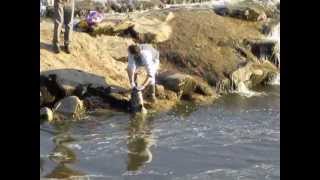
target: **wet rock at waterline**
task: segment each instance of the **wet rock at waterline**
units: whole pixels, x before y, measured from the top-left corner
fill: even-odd
[[[195,91],[196,87],[196,83],[194,79],[191,76],[179,73],[174,73],[176,74],[160,74],[158,77],[159,80],[161,85],[165,86],[164,87],[177,93],[180,98],[183,95],[187,95],[191,94]]]
[[[129,94],[128,96],[129,91],[128,89],[112,86],[106,87],[102,87],[90,85],[87,88],[87,95],[88,97],[93,96],[97,96],[102,98],[104,102],[110,105],[110,107],[123,110],[126,111],[129,109]]]
[[[165,88],[173,91],[177,93],[178,97],[192,95],[190,94],[197,93],[204,96],[211,96],[214,94],[212,88],[207,84],[199,79],[196,80],[196,79],[191,76],[185,74],[177,73],[169,74],[171,73],[162,73],[164,74],[160,74],[158,78],[160,82],[159,83],[165,87]]]
[[[246,42],[245,43],[250,46],[251,50],[251,51],[257,58],[262,59],[267,59],[271,61],[271,62],[275,62],[275,60],[272,60],[276,58],[276,56],[275,56],[277,52],[276,51],[277,42],[272,40],[246,40]]]
[[[98,96],[88,96],[90,97],[85,97],[83,100],[85,106],[87,110],[91,110],[98,109],[103,108],[101,109],[106,109],[110,108],[110,105],[109,104],[105,102],[103,98]]]
[[[64,98],[64,93],[56,82],[56,77],[55,75],[51,75],[47,76],[40,75],[40,107],[47,106],[51,106],[58,100],[56,99],[61,99],[63,96]]]
[[[56,97],[52,95],[47,88],[48,87],[43,87],[45,86],[41,87],[40,88],[40,107],[47,105],[48,105],[54,102],[56,98],[54,98]]]
[[[225,78],[221,80],[216,83],[216,87],[218,95],[219,94],[226,94],[230,93],[230,91],[234,88],[232,82],[229,78]]]
[[[259,84],[263,84],[265,80],[266,81],[275,76],[278,72],[277,68],[271,63],[269,61],[265,61],[261,63],[249,63],[245,66],[241,68],[238,69],[231,74],[231,82],[233,85],[232,89],[233,88],[237,88],[238,83],[244,83],[245,86],[250,88],[255,86]]]
[[[69,96],[61,100],[55,104],[54,109],[55,114],[63,115],[63,116],[75,118],[79,118],[82,113],[84,112],[85,108],[82,100],[75,96]]]
[[[67,96],[74,95],[77,88],[79,86],[86,84],[92,84],[96,86],[97,86],[107,87],[106,79],[103,77],[88,73],[80,70],[72,69],[57,69],[59,70],[54,70],[42,72],[41,75],[45,76],[46,77],[56,77],[51,82],[56,84],[57,88],[63,96],[63,97]]]
[[[40,109],[40,120],[47,121],[51,122],[53,119],[54,118],[53,113],[51,109],[47,107],[44,107]]]

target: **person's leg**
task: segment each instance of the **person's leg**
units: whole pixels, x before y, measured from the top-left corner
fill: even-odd
[[[134,75],[134,82],[137,87],[138,85],[138,77],[136,72]]]
[[[64,19],[63,13],[64,15],[63,8],[63,4],[60,3],[56,1],[54,3],[54,27],[53,40],[54,50],[57,54],[58,53],[60,52],[59,41],[61,31]]]
[[[70,3],[65,5],[64,9],[65,29],[64,39],[64,43],[66,50],[67,53],[70,53],[69,45],[70,47],[71,38],[73,27],[74,9],[74,4],[73,0],[71,0],[71,2]]]
[[[148,98],[153,102],[155,102],[157,100],[156,97],[156,89],[155,76],[153,76],[151,81],[148,87],[147,86]]]
[[[158,53],[155,60],[155,73],[152,78],[150,90],[151,99],[154,103],[157,100],[156,95],[156,79],[157,73],[159,69],[160,66],[159,55]]]

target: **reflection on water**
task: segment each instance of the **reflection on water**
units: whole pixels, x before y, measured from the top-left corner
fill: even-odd
[[[154,143],[155,142],[152,135],[150,123],[152,122],[150,119],[146,120],[146,115],[140,114],[136,114],[138,115],[133,116],[129,123],[128,132],[128,140],[127,144],[128,150],[128,161],[127,170],[130,171],[136,171],[140,168],[146,163],[150,163],[152,160],[152,154],[150,148]]]
[[[84,176],[84,173],[83,173],[79,171],[73,170],[72,168],[68,167],[68,164],[63,163],[59,163],[53,170],[53,171],[43,177],[48,178],[58,178],[58,179],[74,177],[79,176]]]
[[[76,155],[74,151],[63,144],[74,141],[69,131],[71,124],[69,123],[60,123],[53,126],[55,126],[55,130],[48,130],[44,128],[41,129],[42,131],[54,134],[58,134],[52,138],[52,142],[54,145],[54,147],[51,152],[47,155],[47,159],[55,163],[55,167],[50,171],[48,172],[44,172],[45,158],[41,157],[40,158],[40,174],[45,173],[42,177],[49,178],[57,178],[59,179],[64,178],[68,178],[78,176],[83,176],[86,174],[85,173],[75,170],[70,166],[77,161],[76,156]]]
[[[42,124],[40,130],[40,177],[68,178],[81,175],[83,179],[98,180],[112,180],[135,179],[140,180],[159,179],[163,180],[182,179],[198,179],[202,180],[211,179],[227,180],[244,179],[280,179],[280,146],[280,85],[271,87],[258,87],[254,90],[258,92],[265,92],[266,96],[256,96],[248,98],[234,94],[220,98],[213,105],[200,107],[187,103],[182,103],[174,110],[168,113],[148,116],[121,114],[111,116],[89,116],[85,121],[54,125]]]

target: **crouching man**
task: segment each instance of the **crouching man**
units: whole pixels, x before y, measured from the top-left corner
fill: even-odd
[[[130,45],[128,49],[128,66],[127,70],[129,79],[132,89],[136,89],[140,91],[144,90],[146,87],[150,87],[149,91],[152,91],[149,94],[152,101],[154,102],[156,101],[155,88],[155,79],[159,66],[160,61],[159,60],[159,52],[155,49],[149,44],[140,44],[136,45]],[[143,82],[141,86],[138,86],[137,81],[137,76],[140,69],[141,69],[143,68],[145,69],[147,73],[147,77]]]

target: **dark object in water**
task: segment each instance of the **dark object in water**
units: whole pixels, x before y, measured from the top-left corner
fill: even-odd
[[[138,112],[145,113],[146,111],[145,107],[144,109],[143,97],[142,92],[136,88],[133,88],[131,94],[130,107],[131,105],[130,109],[132,113],[136,113]]]

